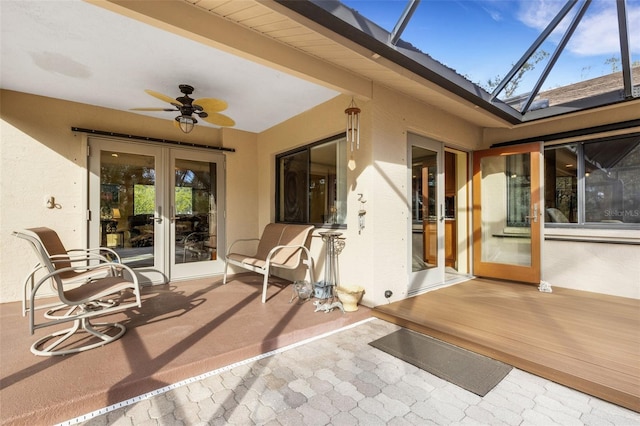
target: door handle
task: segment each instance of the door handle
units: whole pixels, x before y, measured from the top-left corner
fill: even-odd
[[[444,209],[444,205],[442,204],[440,204],[440,219],[439,217],[440,222],[443,222],[445,220]]]
[[[526,219],[533,219],[533,222],[537,223],[538,221],[538,205],[536,202],[533,206],[533,215],[529,216],[525,216]]]
[[[157,208],[157,213],[158,215],[153,218],[154,221],[159,224],[162,223],[162,208],[163,207],[159,206]]]

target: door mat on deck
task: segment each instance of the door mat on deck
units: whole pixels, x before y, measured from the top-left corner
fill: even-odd
[[[504,378],[510,371],[512,367],[506,364],[430,337],[407,329],[402,329],[374,341],[370,345],[424,370],[434,375],[480,396],[484,396]]]

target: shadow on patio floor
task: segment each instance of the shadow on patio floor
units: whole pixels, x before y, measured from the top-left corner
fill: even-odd
[[[286,281],[272,279],[277,285],[270,285],[266,304],[260,302],[262,277],[254,274],[239,274],[224,287],[218,277],[143,288],[143,307],[138,311],[130,311],[106,317],[123,323],[127,328],[126,334],[120,339],[103,347],[72,355],[53,357],[40,357],[30,354],[29,347],[35,340],[53,331],[54,326],[39,330],[33,336],[29,335],[27,318],[21,316],[19,303],[0,304],[1,372],[0,399],[2,424],[50,424],[64,421],[168,385],[299,341],[355,323],[371,316],[368,308],[362,307],[356,312],[343,314],[338,311],[327,313],[314,311],[315,307],[310,301],[303,304],[291,303],[291,288]]]

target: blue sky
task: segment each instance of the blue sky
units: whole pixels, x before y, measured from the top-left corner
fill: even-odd
[[[409,42],[435,59],[469,78],[473,82],[485,82],[491,78],[504,76],[538,36],[564,4],[566,0],[422,0],[401,38]],[[594,0],[544,85],[543,89],[556,87],[611,73],[617,64],[607,63],[608,58],[620,58],[616,5],[616,0]],[[390,32],[407,4],[407,0],[341,0],[344,4],[356,10]],[[640,61],[640,0],[627,0],[632,61]],[[552,54],[573,15],[572,11],[542,48]],[[546,64],[541,61],[523,86],[532,85]]]

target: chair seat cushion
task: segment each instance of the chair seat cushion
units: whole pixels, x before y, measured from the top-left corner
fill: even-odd
[[[72,289],[64,291],[64,296],[70,301],[76,303],[80,303],[118,293],[118,292],[127,288],[132,288],[131,282],[122,277],[108,277],[82,285]]]
[[[250,265],[254,267],[264,269],[266,266],[266,261],[245,255],[246,254],[232,253],[228,255],[228,261],[239,263],[239,264]]]

